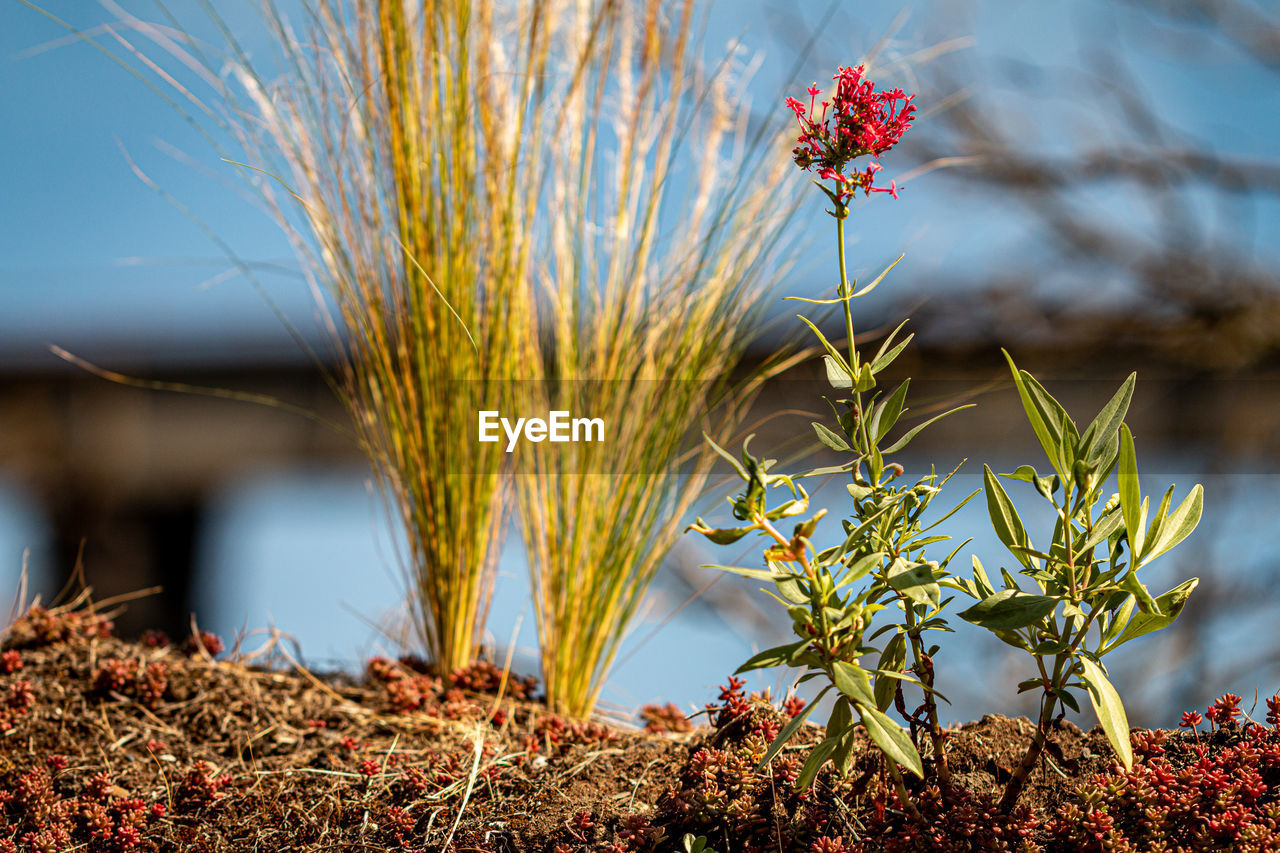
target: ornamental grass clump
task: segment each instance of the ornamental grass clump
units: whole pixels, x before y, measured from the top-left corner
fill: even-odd
[[[516,4],[514,22],[497,20],[493,4],[432,0],[420,4],[317,0],[307,38],[296,36],[273,5],[266,14],[288,73],[278,84],[269,83],[245,61],[234,68],[250,106],[239,123],[256,168],[279,168],[301,205],[305,226],[293,235],[306,271],[324,286],[337,311],[338,392],[350,410],[362,446],[405,537],[403,565],[417,639],[439,675],[446,675],[476,659],[511,501],[502,446],[475,440],[476,411],[512,406],[511,391],[536,359],[536,321],[530,277],[534,182],[520,149],[525,121],[536,121],[538,92],[548,49],[537,23],[546,3]],[[271,209],[288,229],[296,209],[283,203]],[[270,181],[261,182],[265,198],[275,198]]]
[[[879,387],[880,375],[911,341],[900,324],[869,359],[858,352],[851,303],[880,284],[893,265],[861,289],[846,275],[844,225],[855,193],[899,195],[897,181],[878,187],[879,157],[897,144],[915,120],[914,98],[897,89],[877,92],[860,67],[838,69],[835,92],[825,101],[814,84],[808,104],[786,99],[802,130],[792,158],[803,170],[815,172],[836,223],[839,282],[834,299],[799,299],[816,305],[841,305],[845,335],[842,347],[832,343],[814,322],[799,316],[821,343],[827,380],[840,396],[830,401],[834,424],[813,423],[818,440],[845,461],[792,476],[774,470],[775,460],[756,457],[744,441],[740,460],[710,441],[746,485],[730,502],[738,527],[715,527],[699,519],[689,528],[724,546],[751,535],[765,538],[764,567],[715,567],[773,584],[773,597],[789,609],[797,641],[752,656],[738,671],[793,665],[824,684],[813,702],[781,729],[759,761],[762,767],[773,761],[823,697],[835,691],[824,737],[811,751],[795,782],[802,789],[811,783],[829,759],[841,773],[851,766],[858,722],[885,757],[885,768],[901,807],[921,826],[928,822],[909,796],[902,771],[937,780],[941,797],[952,796],[945,734],[938,722],[935,659],[940,648],[926,641],[931,632],[951,630],[943,614],[956,590],[979,600],[958,615],[1033,655],[1038,673],[1019,690],[1041,690],[1041,711],[1036,730],[999,803],[1000,812],[1011,815],[1060,708],[1079,710],[1078,693],[1086,693],[1124,768],[1132,767],[1127,721],[1119,695],[1107,678],[1102,657],[1122,644],[1173,623],[1197,582],[1193,579],[1153,597],[1136,572],[1189,536],[1200,518],[1203,492],[1199,485],[1174,509],[1171,486],[1154,511],[1140,492],[1132,434],[1124,421],[1135,382],[1132,375],[1083,432],[1036,380],[1009,361],[1015,387],[1054,473],[1042,477],[1028,465],[1004,477],[1029,483],[1054,506],[1057,521],[1048,547],[1034,548],[1011,500],[989,467],[984,466],[984,489],[993,528],[1035,588],[1029,592],[1004,568],[997,588],[974,556],[972,579],[954,576],[948,568],[963,544],[935,560],[925,550],[948,539],[935,529],[979,492],[972,493],[938,519],[924,517],[950,476],[931,473],[900,486],[903,467],[888,460],[927,426],[957,408],[903,430],[909,379],[890,392]],[[845,475],[854,510],[832,545],[814,544],[825,510],[811,511],[802,478]],[[922,704],[909,712],[903,688],[918,690]],[[1119,493],[1105,501],[1103,490],[1115,470]],[[807,515],[787,534],[779,528],[784,519]]]
[[[279,3],[267,0],[261,7],[272,50],[252,58],[211,3],[201,5],[224,40],[225,57],[184,33],[176,17],[161,4],[168,25],[147,23],[114,6],[122,24],[113,34],[146,73],[100,47],[186,117],[255,187],[258,202],[290,238],[332,344],[330,382],[352,419],[356,439],[369,459],[377,489],[404,535],[401,565],[417,642],[441,677],[476,660],[493,586],[493,573],[514,504],[503,445],[476,440],[476,415],[479,410],[519,408],[520,381],[540,378],[532,257],[542,175],[535,166],[550,113],[542,102],[552,49],[553,0],[526,0],[517,4],[439,0],[411,4],[376,0],[314,0],[303,5],[305,32],[295,31]],[[137,31],[200,81],[190,88],[124,37]],[[218,240],[239,272],[254,281],[252,268]],[[241,150],[234,154],[218,141],[228,135]]]
[[[784,268],[775,253],[793,205],[764,131],[750,132],[733,55],[708,68],[701,56],[693,1],[626,0],[621,2],[555,3],[559,52],[579,62],[561,67],[548,99],[556,105],[556,129],[547,128],[541,156],[548,181],[538,234],[547,240],[538,253],[538,289],[550,306],[544,349],[547,382],[530,384],[530,411],[566,411],[603,420],[605,441],[534,445],[519,463],[518,490],[531,576],[547,701],[560,714],[588,716],[646,591],[708,481],[715,454],[700,440],[699,430],[722,436],[739,423],[764,373],[777,368],[776,360],[759,367],[742,364],[765,294]]]
[[[339,367],[333,380],[404,539],[403,569],[418,641],[440,678],[471,663],[478,652],[504,532],[518,507],[528,555],[547,701],[562,714],[588,716],[638,605],[708,479],[714,454],[696,438],[701,430],[722,437],[739,423],[763,375],[783,365],[781,356],[758,367],[741,364],[767,291],[786,268],[775,255],[794,205],[770,151],[772,125],[749,131],[740,55],[703,59],[694,0],[516,0],[428,0],[419,4],[356,0],[317,0],[306,5],[306,33],[295,32],[277,2],[263,4],[276,56],[252,61],[210,5],[206,7],[231,49],[227,75],[196,41],[130,17],[124,21],[214,87],[226,110],[216,111],[161,71],[199,116],[232,133],[246,153],[228,159],[253,180],[268,211],[288,233],[325,312]],[[481,411],[527,416],[563,411],[603,426],[590,441],[523,446],[510,455],[508,442],[481,440],[476,424]]]

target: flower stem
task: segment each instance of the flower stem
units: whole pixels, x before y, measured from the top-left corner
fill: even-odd
[[[848,279],[846,263],[844,227],[845,221],[848,216],[848,209],[842,202],[837,204],[834,214],[837,224],[837,244],[840,279],[839,297],[841,298],[845,321],[849,353],[849,365],[854,375],[850,378],[856,383],[856,374],[859,368],[854,334],[851,307],[852,290]]]

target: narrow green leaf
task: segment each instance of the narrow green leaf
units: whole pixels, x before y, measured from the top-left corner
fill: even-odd
[[[1023,551],[1017,550],[1031,547],[1023,524],[1011,500],[989,467],[983,464],[984,486],[988,503],[989,515],[995,532],[1000,540],[1023,565],[1030,569],[1039,569],[1039,563]]]
[[[889,567],[887,577],[889,585],[917,604],[936,607],[940,599],[940,592],[933,575],[933,567],[926,563],[911,563],[898,557]]]
[[[886,364],[892,361],[893,356],[886,356],[886,354],[894,344],[896,337],[908,323],[910,319],[904,319],[885,339],[881,344],[872,360],[873,365],[879,365],[882,361]],[[880,369],[878,366],[874,368],[877,373]],[[895,349],[900,351],[900,347]]]
[[[779,576],[775,573],[769,570],[732,566],[709,564],[705,564],[700,567],[724,571],[756,580],[766,581],[771,583],[776,581]]]
[[[878,355],[869,365],[870,368],[873,373],[878,373],[890,365],[903,350],[910,344],[914,337],[914,333],[912,333],[888,351]]]
[[[1017,480],[1033,484],[1040,477],[1033,466],[1024,464],[1018,467],[1014,472],[998,474],[1000,476],[1009,479]]]
[[[1118,482],[1121,508],[1125,522],[1126,532],[1130,547],[1131,557],[1131,568],[1137,569],[1142,551],[1144,531],[1141,521],[1141,498],[1139,478],[1137,470],[1133,437],[1127,425],[1122,423],[1120,427],[1120,444],[1118,464]]]
[[[820,441],[828,447],[834,450],[844,452],[850,452],[852,449],[845,439],[820,423],[814,421],[812,425]]]
[[[1148,562],[1165,553],[1183,541],[1197,526],[1202,514],[1203,506],[1203,487],[1197,483],[1188,495],[1181,503],[1167,518],[1160,530],[1148,547],[1150,551],[1144,555],[1144,560]]]
[[[1037,624],[1052,612],[1057,604],[1057,599],[1049,596],[1029,594],[1015,589],[1005,589],[979,602],[957,615],[969,622],[994,631],[1011,631]]]
[[[803,649],[809,645],[810,641],[806,639],[801,641],[772,648],[758,653],[750,658],[735,671],[734,675],[756,669],[787,665],[797,651]]]
[[[904,410],[904,405],[910,380],[908,379],[901,383],[877,411],[876,420],[873,424],[869,424],[875,443],[881,441],[895,425]]]
[[[1120,580],[1119,586],[1134,596],[1139,610],[1144,614],[1159,615],[1159,606],[1144,585],[1138,579],[1135,571],[1131,568]]]
[[[838,745],[838,738],[828,737],[815,746],[802,767],[800,772],[797,776],[795,784],[795,790],[802,791],[808,788],[812,783],[817,773]]]
[[[885,646],[880,658],[878,666],[878,670],[887,670],[900,671],[905,666],[906,648],[905,635],[901,633],[896,633]],[[887,711],[893,701],[897,686],[893,679],[877,677],[874,683],[874,695],[876,707],[882,711]]]
[[[869,705],[874,705],[875,701],[868,673],[859,666],[843,661],[835,661],[832,667],[832,680],[838,690],[852,701],[859,702]]]
[[[781,750],[790,739],[799,729],[816,708],[819,702],[831,688],[829,685],[821,690],[816,697],[783,727],[769,747],[761,761],[757,766],[757,770],[765,767]]]
[[[1162,629],[1173,623],[1180,615],[1190,595],[1198,584],[1199,578],[1193,578],[1154,599],[1157,613],[1135,613],[1126,623],[1115,641],[1103,647],[1103,651],[1108,652],[1133,639]]]
[[[971,559],[974,576],[978,588],[982,593],[981,598],[987,598],[995,594],[995,589],[988,577],[982,564],[977,555],[972,555]]]
[[[1121,528],[1124,522],[1123,514],[1118,510],[1113,510],[1103,517],[1094,527],[1090,535],[1081,543],[1076,546],[1077,553],[1088,554],[1098,545],[1105,541],[1115,532]]]
[[[705,431],[703,435],[705,441],[712,447],[715,452],[730,463],[730,464],[743,480],[749,480],[750,476],[739,460],[715,442]],[[754,434],[745,440],[749,442]]]
[[[1101,633],[1102,644],[1099,653],[1104,653],[1115,646],[1108,645],[1122,633],[1132,617],[1135,606],[1135,598],[1131,595],[1125,595],[1117,607],[1113,605],[1111,599],[1104,605],[1104,609],[1109,610],[1110,614],[1104,614],[1103,619],[1104,626]]]
[[[839,736],[837,745],[830,758],[836,770],[842,774],[847,774],[850,768],[854,750],[858,743],[856,732],[852,726],[848,726]]]
[[[695,524],[688,527],[684,531],[694,530],[703,535],[714,544],[721,545],[731,545],[758,528],[754,527],[736,528],[708,528],[705,522],[700,517],[695,519]]]
[[[836,390],[852,388],[854,383],[852,377],[846,372],[842,366],[838,364],[828,355],[824,355],[823,359],[825,371],[828,382]]]
[[[837,589],[857,581],[869,573],[873,568],[879,564],[885,555],[884,552],[877,551],[856,560],[845,573],[841,575],[836,583]]]
[[[1078,714],[1081,710],[1077,701],[1071,693],[1064,689],[1056,689],[1051,692],[1066,706]]]
[[[919,778],[923,778],[923,768],[921,759],[907,732],[885,714],[868,705],[855,703],[869,736],[889,759],[906,768]]]
[[[1030,375],[1018,368],[1007,351],[1002,349],[1010,368],[1017,391],[1030,424],[1047,457],[1063,482],[1067,482],[1070,472],[1061,469],[1059,460],[1061,439],[1059,422],[1057,418],[1046,418],[1032,395],[1025,378]]]
[[[871,282],[853,294],[850,298],[858,298],[868,294],[881,283],[890,271],[902,260],[905,255],[901,255],[887,267]]]
[[[1095,464],[1101,461],[1107,446],[1126,415],[1131,401],[1137,374],[1131,373],[1085,431],[1079,455],[1088,462]]]
[[[905,448],[915,436],[928,426],[952,414],[975,406],[977,404],[965,404],[942,413],[916,426],[906,433],[892,445],[882,451],[884,456],[888,456]]]
[[[1113,748],[1127,771],[1132,769],[1133,759],[1130,742],[1128,720],[1119,695],[1111,684],[1100,666],[1088,658],[1082,657],[1078,659],[1082,667],[1081,678],[1085,685],[1095,712]]]
[[[852,713],[849,701],[843,695],[834,702],[831,714],[826,725],[826,731],[829,736],[838,736],[852,725]]]
[[[830,358],[834,361],[836,366],[841,370],[843,375],[852,378],[853,372],[848,363],[841,354],[837,348],[832,345],[818,328],[818,327],[801,314],[796,316],[809,327],[818,338]]]
[[[1151,560],[1150,553],[1154,543],[1159,540],[1162,529],[1166,522],[1173,493],[1176,485],[1170,485],[1164,494],[1150,523],[1147,527],[1145,535],[1144,550],[1142,561],[1144,565]]]

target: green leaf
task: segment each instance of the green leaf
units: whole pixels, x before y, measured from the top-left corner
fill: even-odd
[[[1050,413],[1046,408],[1044,402],[1033,388],[1032,384],[1042,392],[1044,397],[1049,397],[1027,372],[1019,369],[1008,352],[1002,349],[1011,370],[1017,391],[1030,424],[1048,459],[1057,472],[1061,481],[1065,483],[1069,481],[1070,471],[1065,470],[1061,462],[1062,448],[1061,419],[1056,412]],[[1059,412],[1063,410],[1053,402]]]
[[[839,365],[828,355],[824,355],[823,359],[826,376],[829,383],[833,389],[845,389],[853,387],[853,381],[849,374],[845,372],[843,366]]]
[[[1012,631],[1039,623],[1055,609],[1058,600],[1049,596],[1029,594],[1015,589],[1006,589],[984,599],[958,615],[969,622],[994,631]]]
[[[1132,594],[1140,611],[1144,614],[1159,615],[1159,606],[1147,589],[1138,579],[1135,571],[1131,569],[1119,580],[1121,588]]]
[[[850,768],[854,750],[858,743],[856,732],[852,726],[848,726],[838,737],[838,743],[830,757],[836,769],[842,774],[847,774]]]
[[[983,594],[978,598],[986,598],[995,594],[995,589],[986,573],[984,568],[977,555],[972,555],[971,559],[975,581],[977,585],[977,589]]]
[[[695,519],[695,524],[688,527],[684,531],[694,530],[700,533],[716,545],[729,545],[738,541],[749,533],[759,528],[754,527],[732,528],[708,528],[705,522],[700,517]]]
[[[907,732],[885,714],[867,705],[857,703],[856,706],[868,734],[886,756],[906,768],[919,778],[923,778],[923,769],[921,759]]]
[[[1193,578],[1156,598],[1154,602],[1159,613],[1146,613],[1140,612],[1132,615],[1115,641],[1104,647],[1103,651],[1108,652],[1133,639],[1162,629],[1173,623],[1180,615],[1190,595],[1198,584],[1199,578]],[[1119,624],[1119,614],[1117,614],[1117,624]]]
[[[1051,691],[1065,706],[1077,713],[1081,710],[1077,701],[1071,693],[1064,689],[1056,689]]]
[[[988,503],[989,515],[995,532],[1002,542],[1027,569],[1039,569],[1039,562],[1020,549],[1026,549],[1031,547],[1025,528],[1011,500],[988,465],[983,464],[984,486]]]
[[[735,671],[734,675],[760,668],[767,668],[788,665],[795,654],[809,645],[811,640],[801,640],[801,641],[772,648],[758,653],[750,658]]]
[[[769,582],[776,582],[779,578],[779,574],[769,570],[732,566],[709,564],[704,564],[700,568],[714,569],[724,571],[757,580]]]
[[[853,375],[852,369],[836,347],[830,343],[817,326],[802,315],[797,315],[799,319],[807,325],[819,339],[835,367],[839,368],[839,374],[851,379]],[[830,375],[830,366],[827,373]],[[846,385],[841,387],[850,387]]]
[[[1127,413],[1131,400],[1136,380],[1136,373],[1131,373],[1085,431],[1083,435],[1080,456],[1092,465],[1103,461],[1104,451]]]
[[[761,761],[757,766],[757,770],[765,767],[781,750],[790,739],[799,729],[816,708],[820,700],[832,688],[828,685],[820,691],[817,696],[783,727],[770,745]]]
[[[795,784],[795,790],[800,791],[807,789],[812,783],[817,773],[836,747],[838,743],[838,739],[834,737],[828,737],[815,746],[802,767],[800,772],[797,776]]]
[[[887,267],[871,282],[856,292],[852,294],[850,298],[858,298],[868,294],[881,283],[890,271],[906,256],[901,254],[896,260]]]
[[[878,666],[879,670],[901,671],[905,665],[906,649],[905,634],[897,633],[890,639],[881,655]],[[892,703],[896,693],[897,685],[893,679],[877,677],[874,684],[874,695],[876,707],[882,711],[886,711]]]
[[[854,386],[854,390],[858,392],[864,392],[873,389],[876,385],[876,380],[870,364],[862,364],[858,369]]]
[[[887,579],[890,586],[917,604],[936,607],[940,599],[940,593],[933,574],[933,567],[926,563],[911,563],[897,557],[888,568]]]
[[[874,372],[878,372],[894,360],[896,356],[915,335],[911,335],[904,341],[896,347],[892,344],[897,336],[910,320],[905,318],[883,341],[871,363]]]
[[[836,584],[836,589],[857,581],[869,573],[874,567],[878,565],[885,555],[884,552],[877,551],[860,558],[852,564],[846,572],[840,576]]]
[[[1115,532],[1120,529],[1124,521],[1122,512],[1114,510],[1102,517],[1094,527],[1090,535],[1081,543],[1075,547],[1078,554],[1089,554],[1099,544],[1105,541]]]
[[[875,442],[881,441],[897,422],[902,413],[910,380],[908,379],[901,383],[889,398],[878,407],[872,421],[868,426]]]
[[[926,427],[943,418],[965,409],[973,407],[977,404],[965,404],[942,413],[918,425],[906,433],[892,445],[882,451],[884,456],[888,456],[905,448],[916,435]]]
[[[1122,423],[1120,427],[1120,447],[1118,465],[1118,481],[1121,509],[1123,514],[1131,555],[1131,568],[1136,569],[1142,552],[1144,532],[1141,517],[1141,494],[1133,437],[1127,425]]]
[[[820,441],[828,447],[836,451],[847,452],[851,451],[852,449],[845,439],[820,423],[813,422],[812,425]]]
[[[1135,606],[1135,599],[1131,594],[1117,593],[1110,598],[1103,606],[1108,613],[1104,613],[1102,620],[1103,628],[1101,634],[1102,641],[1099,653],[1104,653],[1115,647],[1111,643],[1127,626],[1133,614]]]
[[[804,604],[810,602],[810,597],[801,586],[799,576],[794,577],[776,578],[774,582],[780,596],[791,604]]]
[[[1129,735],[1129,726],[1126,714],[1119,695],[1111,684],[1100,666],[1088,658],[1082,657],[1078,659],[1082,667],[1081,679],[1087,688],[1091,704],[1113,748],[1127,771],[1132,769],[1133,760]]]
[[[703,436],[705,441],[712,447],[715,452],[730,463],[730,464],[743,480],[749,480],[750,476],[747,471],[738,459],[720,446],[704,431]],[[746,441],[749,442],[753,435],[747,437]]]
[[[850,700],[873,706],[875,702],[868,673],[859,666],[843,661],[835,661],[832,667],[832,680],[839,691]]]
[[[1203,487],[1197,483],[1188,495],[1181,503],[1165,520],[1157,534],[1153,534],[1153,541],[1148,544],[1148,553],[1144,554],[1144,562],[1148,562],[1165,553],[1184,540],[1197,526],[1202,514],[1203,506]]]

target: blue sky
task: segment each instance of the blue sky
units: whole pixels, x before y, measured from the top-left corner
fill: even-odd
[[[0,3],[0,214],[0,358],[39,363],[47,341],[90,355],[109,340],[120,357],[160,348],[171,354],[180,343],[258,340],[284,352],[293,346],[260,295],[241,277],[221,278],[229,265],[208,235],[134,173],[130,160],[245,259],[291,265],[289,247],[273,224],[236,194],[240,176],[162,99],[95,49],[15,0]],[[1177,26],[1157,26],[1128,4],[979,2],[960,13],[961,4],[842,4],[794,80],[786,81],[808,26],[823,18],[826,0],[808,0],[796,11],[767,0],[722,0],[712,6],[706,38],[709,55],[738,36],[761,64],[750,90],[759,109],[814,79],[830,78],[829,64],[852,61],[889,34],[878,60],[888,80],[912,88],[913,74],[902,69],[934,44],[956,41],[948,60],[975,79],[957,79],[952,92],[923,92],[921,129],[929,123],[930,98],[965,91],[979,99],[995,121],[1025,127],[1029,146],[1046,152],[1094,137],[1105,142],[1106,127],[1094,128],[1100,91],[1089,66],[1090,51],[1102,46],[1123,50],[1135,76],[1134,95],[1150,102],[1178,141],[1203,141],[1222,151],[1258,159],[1274,156],[1280,118],[1280,91],[1272,76],[1249,65],[1234,47]],[[959,269],[970,280],[1034,251],[1037,236],[1005,199],[964,189],[939,172],[914,180],[898,204],[881,203],[855,221],[850,263],[861,270],[877,269],[902,250],[909,255],[897,274],[903,288],[954,279]],[[1258,210],[1248,234],[1236,226],[1246,219],[1191,198],[1187,206],[1247,251],[1262,251],[1280,213],[1269,201]],[[1145,201],[1119,183],[1080,193],[1077,204],[1124,227],[1143,228]],[[94,27],[113,18],[107,8],[80,0],[46,0],[44,6],[119,55],[127,50]],[[253,2],[219,3],[219,11],[252,55],[269,53]],[[304,326],[311,315],[310,299],[296,277],[265,272],[260,279],[273,299]],[[1084,69],[1078,88],[1043,98],[1036,80],[1070,65]],[[215,38],[196,2],[185,0],[169,5],[194,35]],[[999,86],[989,86],[980,76],[992,68],[1012,69]],[[159,17],[151,3],[134,3],[129,7],[152,21]],[[889,176],[911,167],[890,154],[885,161]],[[1101,281],[1082,298],[1099,298],[1113,283]],[[815,199],[812,227],[828,228]],[[817,274],[802,264],[798,278]],[[1195,46],[1191,61],[1181,49]]]

